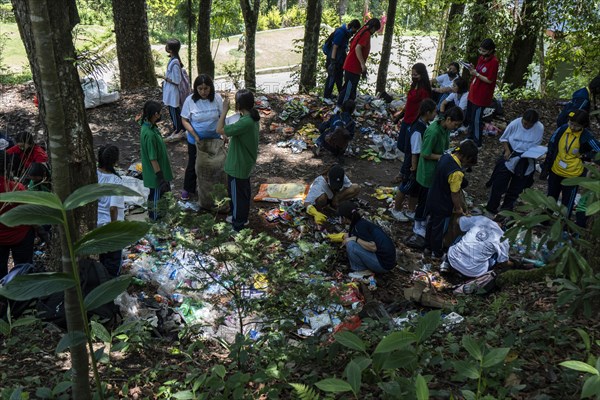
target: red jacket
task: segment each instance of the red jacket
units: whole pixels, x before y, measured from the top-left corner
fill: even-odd
[[[430,97],[430,92],[423,88],[418,88],[416,89],[410,89],[407,95],[407,99],[404,110],[405,112],[403,122],[404,122],[410,125],[418,119],[419,115],[419,110],[422,100],[426,99]]]
[[[20,243],[28,233],[31,227],[26,225],[21,225],[12,227],[8,227],[4,224],[0,224],[0,245],[14,245]],[[27,189],[22,184],[8,180],[4,177],[0,177],[0,193],[5,193],[15,191],[23,191]],[[5,213],[18,205],[19,204],[5,203],[0,203],[0,215]]]
[[[48,160],[48,155],[42,147],[38,145],[34,145],[31,149],[26,152],[24,152],[16,145],[9,148],[6,152],[8,154],[17,154],[21,159],[23,168],[29,168],[30,165],[35,162],[38,163],[46,163]]]

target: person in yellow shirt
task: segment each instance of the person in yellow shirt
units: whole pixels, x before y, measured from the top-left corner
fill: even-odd
[[[596,153],[600,151],[600,145],[588,128],[590,123],[588,112],[581,110],[576,110],[568,114],[569,122],[557,129],[552,136],[548,145],[548,152],[540,179],[549,181],[547,195],[558,200],[562,193],[561,202],[566,208],[570,218],[577,192],[579,186],[567,186],[562,184],[563,179],[577,177],[585,175],[584,161],[593,160]]]
[[[477,163],[478,149],[477,144],[472,140],[465,140],[450,154],[444,154],[439,160],[435,172],[432,186],[429,191],[426,203],[425,210],[428,220],[426,228],[425,247],[430,250],[433,258],[441,258],[443,254],[443,239],[453,214],[465,214],[466,208],[461,189],[466,187],[467,182],[464,178],[463,168],[467,168]]]

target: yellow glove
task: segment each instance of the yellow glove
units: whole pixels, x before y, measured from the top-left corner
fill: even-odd
[[[343,242],[344,237],[345,233],[343,232],[339,232],[341,233],[329,234],[327,235],[328,239],[335,243],[339,243]]]
[[[319,212],[313,205],[309,205],[307,208],[307,213],[315,218],[314,219],[314,220],[317,225],[321,225],[326,222],[327,218],[328,217],[324,214]]]

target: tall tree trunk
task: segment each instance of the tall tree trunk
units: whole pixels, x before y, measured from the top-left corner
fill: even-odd
[[[188,0],[187,6],[188,20],[188,63],[188,73],[190,77],[193,76],[193,72],[192,61],[193,57],[192,53],[192,29],[194,20],[192,10],[192,0]]]
[[[117,55],[119,66],[121,88],[126,90],[144,87],[153,87],[157,85],[152,54],[149,40],[148,25],[145,0],[112,0],[113,15],[116,38]]]
[[[279,0],[277,1],[279,10],[281,13],[285,13],[287,10],[287,0]]]
[[[13,0],[13,6],[21,35],[26,48],[37,90],[39,94],[41,119],[48,133],[52,170],[54,191],[63,201],[74,189],[71,161],[77,161],[79,174],[89,178],[88,170],[94,172],[91,132],[88,127],[83,106],[83,96],[76,69],[72,61],[75,57],[71,31],[78,19],[75,1]],[[91,399],[89,376],[88,354],[84,343],[71,346],[72,376],[73,380],[72,393],[74,399]],[[77,297],[75,289],[65,291],[65,314],[69,332],[84,332],[84,321],[79,309]],[[59,230],[63,260],[63,271],[69,274],[73,271],[65,234]],[[72,231],[77,241],[77,236],[73,216],[69,214]],[[91,183],[91,179],[84,183]]]
[[[540,80],[540,92],[543,97],[546,96],[546,87],[547,79],[546,81],[545,58],[545,50],[544,46],[545,28],[542,28],[540,32],[538,33],[540,37],[538,41],[539,51],[539,60],[540,68],[539,72]]]
[[[457,26],[458,21],[463,18],[465,6],[463,3],[452,3],[447,14],[446,22],[442,37],[439,43],[436,58],[436,62],[434,66],[434,71],[439,72],[443,70],[442,68],[450,62],[458,60],[459,46],[459,30]]]
[[[256,48],[255,50],[257,22],[260,6],[260,0],[240,0],[240,4],[244,20],[246,44],[245,49],[245,59],[244,74],[245,88],[254,91],[256,90],[256,75],[255,56]]]
[[[475,66],[477,62],[479,55],[477,51],[482,40],[488,37],[488,29],[487,24],[489,16],[489,12],[491,5],[491,0],[476,0],[471,8],[470,17],[469,17],[472,22],[470,25],[469,34],[466,45],[465,51],[468,62]],[[468,69],[464,69],[463,72],[462,77],[469,82],[471,81]]]
[[[340,20],[340,24],[342,20],[342,16],[346,14],[347,13],[348,5],[349,0],[339,0],[338,6],[337,11],[338,9],[338,13]]]
[[[214,77],[215,67],[214,61],[212,56],[211,45],[210,20],[212,0],[200,0],[197,33],[197,63],[198,73],[208,74],[210,77]]]
[[[302,61],[300,77],[300,93],[307,93],[316,86],[316,75],[317,59],[319,48],[319,38],[322,8],[322,0],[308,0],[306,16],[304,39],[304,45],[302,55]]]
[[[387,12],[387,21],[385,27],[381,56],[378,72],[376,86],[376,92],[381,93],[386,90],[387,77],[392,46],[396,12],[397,8],[397,0],[389,0]]]
[[[522,6],[520,23],[518,25],[513,39],[503,80],[504,84],[508,84],[511,89],[524,88],[527,82],[525,75],[537,49],[536,45],[541,25],[541,18],[535,15],[543,15],[540,9],[541,3],[537,0],[524,0]]]

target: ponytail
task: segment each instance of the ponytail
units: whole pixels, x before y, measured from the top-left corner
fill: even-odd
[[[252,119],[257,122],[260,120],[260,115],[258,111],[255,107],[255,102],[253,93],[247,89],[240,89],[236,94],[235,98],[236,104],[236,108],[239,110],[244,110],[249,112]]]
[[[177,39],[170,39],[166,41],[166,46],[172,53],[172,57],[176,58],[179,62],[181,68],[185,67],[184,66],[179,55],[179,52],[181,48],[181,42]]]

